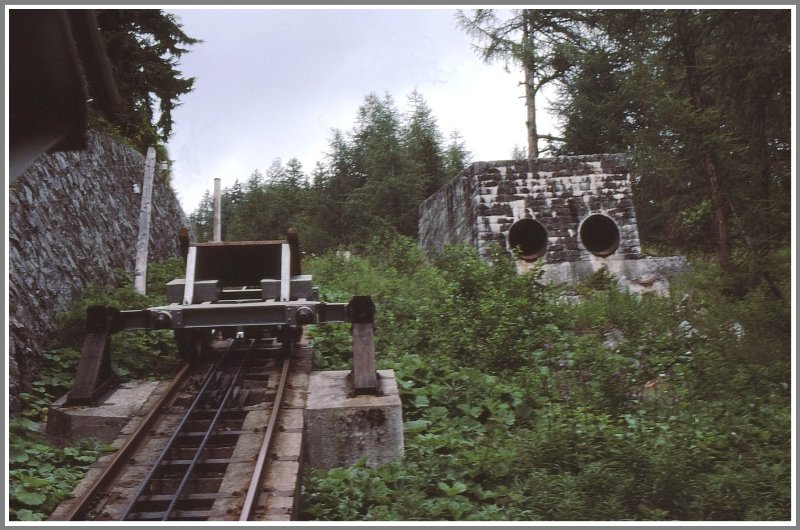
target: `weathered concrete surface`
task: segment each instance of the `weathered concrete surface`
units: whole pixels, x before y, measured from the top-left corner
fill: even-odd
[[[419,244],[429,254],[434,254],[448,244],[467,243],[477,247],[485,256],[491,243],[496,243],[510,254],[509,236],[512,225],[521,220],[530,219],[543,229],[542,250],[537,258],[516,260],[517,270],[522,273],[541,266],[544,279],[554,283],[573,283],[604,267],[618,276],[619,287],[636,292],[664,290],[672,276],[688,269],[687,261],[682,257],[649,258],[642,255],[629,172],[625,156],[620,154],[600,154],[528,160],[514,160],[474,163],[419,206]],[[581,234],[582,223],[595,215],[611,220],[618,233],[617,243],[608,255],[592,252]]]
[[[167,384],[155,381],[131,381],[123,384],[113,391],[98,406],[64,406],[65,395],[48,409],[46,431],[49,435],[65,439],[92,438],[106,442],[113,442],[133,417],[146,415],[151,407],[152,400],[160,396]]]
[[[301,488],[301,473],[304,462],[303,447],[305,435],[303,428],[303,411],[306,405],[307,392],[312,361],[312,351],[306,342],[297,349],[293,361],[292,372],[287,383],[287,393],[278,421],[278,428],[274,436],[269,461],[261,483],[257,509],[253,519],[261,521],[291,521],[298,517],[300,508]]]
[[[9,406],[12,416],[18,409],[17,393],[24,391],[38,369],[46,345],[42,342],[54,327],[56,314],[65,310],[93,282],[113,283],[116,269],[133,270],[141,197],[133,191],[134,184],[141,186],[144,170],[144,155],[102,134],[90,131],[87,150],[42,155],[8,188],[9,343]],[[149,257],[152,262],[179,255],[177,235],[180,227],[187,227],[189,223],[165,175],[157,174],[153,186]]]
[[[308,396],[304,418],[306,445],[305,456],[308,467],[327,469],[350,465],[365,455],[367,465],[376,466],[402,458],[404,448],[402,408],[394,372],[390,370],[378,370],[382,396],[365,395],[349,397],[348,371],[324,371],[312,372],[309,379]]]
[[[605,258],[593,256],[586,261],[575,262],[549,263],[542,266],[545,278],[552,283],[572,283],[577,280],[585,278],[605,267],[608,271],[616,276],[618,288],[634,293],[653,292],[663,292],[668,290],[670,281],[677,276],[688,271],[690,267],[685,257],[681,256],[670,256],[662,257],[644,256],[640,259],[632,260],[613,255]],[[524,262],[520,268],[531,265]]]
[[[478,228],[475,196],[477,181],[474,174],[475,166],[474,164],[453,179],[441,189],[422,203],[419,210],[419,242],[422,247],[431,253],[441,251],[445,246],[462,243],[478,245]]]

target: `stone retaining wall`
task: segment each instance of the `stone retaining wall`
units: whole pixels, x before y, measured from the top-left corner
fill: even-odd
[[[134,183],[141,189],[144,169],[144,155],[102,134],[91,132],[87,150],[43,155],[11,185],[8,191],[9,226],[8,231],[9,347],[9,385],[11,414],[16,413],[18,406],[16,397],[36,373],[46,346],[42,341],[54,327],[56,313],[67,309],[91,282],[109,283],[114,281],[114,268],[133,271],[141,195],[134,192]],[[180,228],[189,224],[168,181],[157,171],[153,188],[149,261],[159,261],[179,254],[177,235]]]

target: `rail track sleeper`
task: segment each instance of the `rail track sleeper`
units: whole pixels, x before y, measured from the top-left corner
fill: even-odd
[[[243,418],[247,415],[246,412],[237,408],[223,408],[222,410],[225,417]],[[208,411],[194,411],[192,415],[193,419],[199,419],[205,416],[213,417],[213,414]]]
[[[222,481],[222,477],[197,477],[187,483],[186,493],[214,493],[218,491]],[[174,497],[176,486],[176,478],[156,478],[152,480],[152,489],[145,495],[160,494],[168,494]]]
[[[236,436],[246,434],[250,434],[254,432],[251,430],[230,430],[228,431],[220,431],[211,435],[211,437]],[[205,436],[206,433],[202,431],[192,431],[190,432],[184,432],[179,434],[179,439],[184,439],[201,437]]]
[[[234,493],[228,493],[218,492],[216,493],[188,493],[184,495],[183,500],[186,501],[215,500],[227,498],[235,498],[241,496]],[[140,502],[147,502],[170,501],[173,496],[168,494],[155,494],[151,495],[145,495],[140,498]]]
[[[244,463],[250,461],[250,459],[238,458],[203,458],[201,464],[214,465],[237,463]],[[176,465],[186,465],[190,463],[191,459],[176,459],[162,462],[161,466]]]
[[[208,510],[183,510],[181,511],[175,511],[172,515],[174,519],[193,520],[207,520],[213,517],[220,518],[227,516],[227,513]],[[131,513],[130,519],[142,521],[147,520],[162,520],[167,512],[165,511],[161,511],[159,512],[140,512]]]

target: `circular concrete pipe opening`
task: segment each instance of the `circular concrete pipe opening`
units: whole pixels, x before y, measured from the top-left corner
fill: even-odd
[[[521,259],[531,261],[536,259],[544,255],[546,250],[548,241],[547,232],[543,225],[534,219],[522,219],[515,222],[510,228],[508,234],[508,243],[510,249],[519,248]]]
[[[579,235],[582,242],[586,249],[598,256],[605,257],[614,253],[618,249],[620,239],[619,230],[615,222],[610,218],[604,215],[598,214],[593,214],[586,218],[581,224],[579,231]]]

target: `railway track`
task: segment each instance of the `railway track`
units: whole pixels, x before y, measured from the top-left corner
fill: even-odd
[[[179,235],[186,265],[185,275],[166,284],[166,305],[128,310],[107,306],[89,306],[86,313],[86,335],[73,386],[62,402],[67,408],[97,405],[112,381],[110,336],[125,330],[174,330],[179,357],[189,361],[150,412],[129,435],[130,422],[114,443],[121,447],[113,457],[101,459],[73,491],[73,497],[57,507],[50,520],[122,521],[211,520],[291,520],[298,507],[298,483],[303,435],[303,411],[312,355],[307,347],[293,351],[305,325],[351,322],[353,333],[353,369],[350,383],[353,396],[380,392],[374,362],[373,327],[375,308],[370,296],[353,296],[348,303],[321,302],[310,275],[301,274],[298,233],[290,228],[285,240],[191,243],[187,232]]]
[[[183,366],[156,405],[92,482],[72,503],[67,513],[56,519],[96,521],[237,520],[241,521],[267,519],[270,499],[291,498],[295,492],[271,488],[264,492],[264,478],[270,466],[280,465],[282,459],[299,461],[299,454],[283,458],[273,450],[277,434],[300,436],[303,427],[293,419],[290,426],[281,425],[281,414],[286,409],[287,390],[291,385],[293,357],[283,359],[283,348],[279,344],[260,341],[229,340],[211,359]]]

